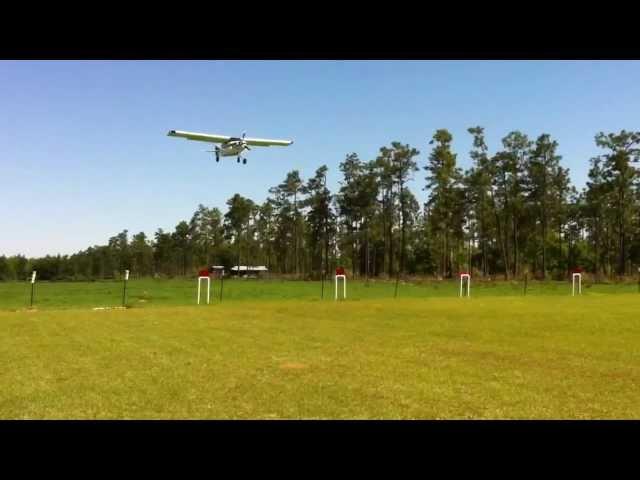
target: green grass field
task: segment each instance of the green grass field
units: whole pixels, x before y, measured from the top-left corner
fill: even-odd
[[[533,284],[524,298],[520,284],[475,285],[471,299],[459,299],[455,282],[401,285],[399,298],[393,299],[393,282],[349,283],[348,301],[333,302],[333,285],[327,283],[324,302],[319,301],[320,282],[225,281],[223,303],[195,306],[195,281],[131,280],[128,310],[95,310],[91,308],[120,304],[121,284],[114,282],[37,284],[37,310],[27,311],[28,284],[0,283],[0,418],[94,419],[150,418],[320,418],[325,419],[470,418],[640,418],[640,322],[637,315],[640,299],[636,285],[593,285],[580,297],[571,297],[568,283]]]

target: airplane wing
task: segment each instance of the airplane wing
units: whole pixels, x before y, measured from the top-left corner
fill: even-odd
[[[286,146],[291,145],[294,141],[286,140],[275,140],[269,139],[249,138],[245,138],[246,145],[257,146]]]
[[[170,130],[168,136],[178,137],[185,138],[191,140],[207,142],[212,143],[221,143],[225,142],[232,137],[220,135],[191,132],[175,130]]]

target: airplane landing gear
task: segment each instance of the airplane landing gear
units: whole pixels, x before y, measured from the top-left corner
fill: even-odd
[[[237,163],[240,163],[241,159],[241,158],[239,155],[237,158]]]
[[[245,164],[247,163],[247,159],[245,158],[244,157],[242,163]]]

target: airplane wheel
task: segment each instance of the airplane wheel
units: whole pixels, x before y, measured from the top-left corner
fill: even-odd
[[[240,163],[240,157],[237,158],[237,163]]]
[[[247,159],[245,157],[243,160],[243,164],[246,164],[247,163]]]

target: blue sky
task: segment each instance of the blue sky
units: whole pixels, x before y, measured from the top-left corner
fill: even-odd
[[[559,152],[579,189],[585,184],[589,158],[600,153],[592,139],[598,131],[640,130],[640,62],[636,61],[221,61],[40,61],[0,61],[0,254],[68,254],[105,241],[124,229],[151,235],[159,227],[170,231],[180,220],[188,220],[199,203],[224,209],[226,200],[236,192],[260,202],[268,196],[268,188],[279,183],[290,169],[299,169],[306,179],[322,164],[329,165],[329,187],[336,189],[339,179],[338,165],[348,152],[357,152],[362,159],[373,159],[380,147],[396,139],[420,149],[419,166],[424,166],[429,150],[428,141],[438,127],[451,130],[459,165],[468,168],[471,139],[467,127],[484,125],[491,153],[500,147],[500,139],[516,128],[534,138],[546,132],[559,142]],[[170,128],[234,135],[246,131],[248,136],[294,139],[294,145],[284,148],[254,149],[248,156],[248,165],[237,165],[234,159],[218,164],[204,151],[208,145],[165,136]],[[419,171],[411,187],[421,202],[425,200],[424,172]]]

